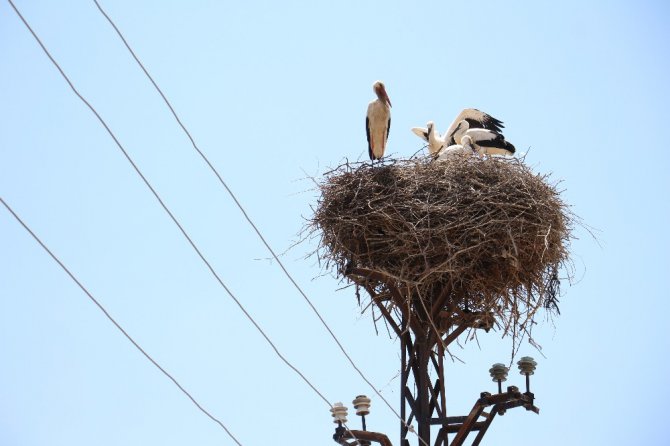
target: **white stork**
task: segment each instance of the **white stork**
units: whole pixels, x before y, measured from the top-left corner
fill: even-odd
[[[463,120],[455,125],[449,138],[445,135],[440,135],[435,128],[433,121],[429,121],[426,128],[420,128],[416,127],[411,129],[416,135],[428,142],[428,147],[431,155],[436,156],[440,159],[444,159],[453,154],[476,154],[480,156],[485,155],[511,155],[515,153],[515,147],[510,143],[505,140],[503,135],[495,131],[481,128],[470,128],[470,124],[467,120]]]
[[[453,141],[464,146],[463,139],[468,136],[475,152],[479,155],[513,155],[515,152],[515,148],[511,143],[507,142],[502,134],[495,131],[481,128],[469,128],[469,123],[466,119],[456,125],[455,130],[452,135]]]
[[[373,89],[378,98],[369,103],[367,111],[366,122],[366,130],[368,145],[369,156],[372,161],[383,158],[386,147],[391,121],[391,103],[385,89],[383,82],[377,80],[373,85]]]
[[[432,120],[427,123],[427,128],[423,128],[415,127],[411,129],[412,132],[421,138],[428,143],[428,148],[431,155],[437,155],[440,151],[446,144],[446,140],[444,136],[439,134]]]
[[[489,130],[496,133],[500,133],[504,127],[503,122],[487,114],[476,109],[469,108],[462,111],[451,124],[444,136],[449,145],[457,144],[460,142],[453,136],[460,129],[464,120],[467,124],[469,129],[479,128]]]
[[[440,150],[435,159],[435,161],[443,161],[451,157],[456,156],[471,156],[475,154],[472,144],[472,140],[470,136],[464,136],[461,141],[461,144],[457,144],[451,145]]]
[[[467,134],[471,137],[471,142],[477,154],[481,155],[486,154],[491,155],[495,154],[510,155],[514,153],[515,149],[513,145],[504,140],[501,132],[504,127],[502,121],[476,109],[464,109],[456,118],[445,134],[440,136],[431,120],[425,129],[416,127],[411,129],[416,135],[428,142],[428,147],[431,154],[436,155],[445,148],[453,148],[450,152],[460,151],[460,148],[454,148],[451,146],[463,146],[462,137]]]

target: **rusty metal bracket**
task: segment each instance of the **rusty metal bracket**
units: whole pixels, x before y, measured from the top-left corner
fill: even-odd
[[[534,404],[534,395],[530,392],[521,393],[516,386],[509,386],[506,392],[493,395],[487,392],[482,393],[467,417],[453,417],[458,419],[456,423],[449,424],[447,428],[447,432],[456,432],[456,436],[451,443],[451,446],[462,446],[468,435],[474,431],[479,431],[471,446],[478,446],[493,420],[496,415],[503,415],[509,409],[516,407],[522,407],[539,414],[539,409]],[[489,406],[493,406],[490,413],[484,413],[484,409]],[[483,421],[477,421],[481,416],[485,417]]]
[[[355,430],[347,430],[343,428],[336,428],[336,432],[333,438],[338,444],[345,446],[369,446],[373,442],[378,443],[382,446],[392,446],[392,444],[386,435],[380,433],[367,431]],[[352,441],[346,441],[348,440],[354,440]]]

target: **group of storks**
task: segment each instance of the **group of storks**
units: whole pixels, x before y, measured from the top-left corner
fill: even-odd
[[[429,153],[437,160],[444,159],[453,155],[511,155],[515,153],[515,149],[513,145],[505,140],[502,134],[503,122],[487,114],[476,109],[464,109],[456,118],[445,133],[440,136],[433,121],[429,121],[426,128],[415,127],[411,129],[414,133],[428,143]],[[368,106],[366,121],[366,128],[369,156],[372,161],[381,159],[384,155],[391,122],[390,113],[391,104],[384,85],[381,81],[376,81],[373,85],[373,89],[377,96]]]

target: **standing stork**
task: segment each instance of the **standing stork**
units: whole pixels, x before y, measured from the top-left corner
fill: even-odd
[[[366,122],[366,130],[369,156],[372,161],[380,159],[383,157],[386,147],[391,121],[391,112],[390,114],[391,103],[385,89],[383,82],[377,80],[373,85],[373,89],[378,98],[369,103],[367,111]]]

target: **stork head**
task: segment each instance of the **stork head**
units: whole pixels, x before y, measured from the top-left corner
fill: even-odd
[[[471,136],[467,135],[463,135],[461,139],[461,145],[466,148],[470,149],[474,151],[474,146],[473,148],[472,141],[473,143]]]
[[[467,120],[461,120],[463,121],[459,121],[456,127],[453,132],[453,137],[456,142],[458,142],[467,130],[469,130],[469,124]]]
[[[483,153],[477,149],[475,145],[473,144],[473,140],[471,136],[469,135],[464,135],[461,139],[461,144],[464,148],[472,151],[472,154],[475,154],[481,156]]]
[[[386,92],[384,83],[383,82],[378,80],[373,85],[373,89],[379,99],[390,107],[391,107],[391,103],[389,98]]]

